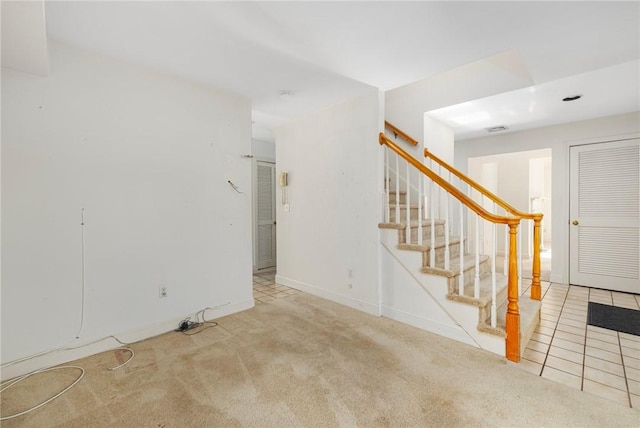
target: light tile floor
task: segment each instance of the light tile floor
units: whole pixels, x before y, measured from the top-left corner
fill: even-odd
[[[253,274],[253,294],[256,304],[266,303],[275,299],[286,297],[300,292],[300,291],[286,286],[280,285],[275,283],[275,279],[276,269],[265,269]]]
[[[543,282],[543,294],[541,314],[541,322],[527,346],[520,363],[515,366],[534,374],[619,403],[631,407],[640,409],[640,336],[632,335],[587,325],[587,310],[588,302],[594,302],[638,310],[640,310],[640,296],[636,295],[590,288]]]

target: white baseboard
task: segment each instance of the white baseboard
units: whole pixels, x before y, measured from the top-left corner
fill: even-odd
[[[379,316],[379,308],[377,304],[364,301],[330,291],[296,280],[279,275],[275,276],[276,283],[300,290],[301,291],[347,306],[351,308],[365,312],[372,315]]]
[[[19,362],[9,362],[1,368],[0,377],[2,381],[26,374],[36,370],[65,363],[124,346],[116,341],[113,337],[109,336],[105,338],[72,342],[50,351]],[[114,334],[119,340],[125,343],[133,343],[169,332],[175,329],[179,322],[188,317],[195,319],[195,313],[170,319],[154,325],[135,330]],[[249,309],[255,306],[254,299],[231,304],[219,305],[207,311],[206,316],[209,321]]]
[[[554,283],[558,283],[563,284],[567,283],[564,279],[562,275],[558,274],[551,274],[550,277],[550,282]]]
[[[409,313],[388,307],[389,306],[382,306],[382,314],[383,316],[433,333],[445,337],[467,344],[471,345],[475,347],[479,347],[477,343],[465,332],[463,328],[444,324],[438,322],[418,315]]]

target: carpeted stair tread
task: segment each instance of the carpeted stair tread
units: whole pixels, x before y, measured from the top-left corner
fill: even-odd
[[[407,204],[405,203],[398,203],[400,204],[396,204],[399,206],[400,210],[403,210],[407,208]],[[419,205],[417,204],[410,204],[409,207],[413,210],[417,210],[419,207]],[[395,203],[391,203],[390,202],[389,207],[391,210],[391,211],[395,210],[396,205]]]
[[[431,249],[431,239],[424,239],[422,245],[416,244],[410,244],[402,243],[397,245],[397,248],[403,250],[415,251],[426,252]],[[446,242],[445,237],[436,237],[434,243],[434,248],[437,249],[442,248],[446,246]],[[458,244],[460,241],[459,237],[449,237],[449,245]]]
[[[450,300],[473,305],[480,307],[485,307],[492,303],[492,278],[491,274],[487,274],[480,278],[480,288],[479,298],[474,298],[474,284],[472,283],[464,286],[464,295],[459,295],[457,284],[452,288],[446,297]],[[500,273],[496,273],[496,293],[497,305],[500,306],[506,297],[506,291],[508,283],[508,277]]]
[[[446,269],[437,267],[422,267],[421,270],[422,273],[432,274],[449,277],[454,277],[459,274],[460,270],[459,261],[459,257],[455,257],[450,259],[450,269]],[[475,267],[475,254],[464,254],[463,268],[465,272],[466,271]],[[480,255],[480,264],[481,264],[489,259],[489,257],[485,255]]]
[[[541,302],[533,299],[526,295],[521,295],[518,300],[519,313],[520,317],[520,329],[522,337],[530,336],[529,332],[539,323],[539,317]],[[505,300],[497,309],[496,327],[491,327],[490,317],[486,319],[478,325],[478,330],[487,333],[504,337],[506,329],[506,316],[508,301]],[[526,343],[521,342],[521,349],[524,350]]]
[[[389,223],[382,222],[377,225],[381,229],[406,229],[406,222],[402,222],[398,223],[393,222]],[[422,224],[423,228],[431,226],[431,219],[423,219]],[[410,228],[418,228],[418,220],[410,220]],[[434,220],[434,225],[443,225],[445,221],[441,220]]]

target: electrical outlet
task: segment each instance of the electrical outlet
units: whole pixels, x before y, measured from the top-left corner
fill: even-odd
[[[163,298],[167,297],[167,287],[165,286],[160,286],[159,289],[159,298]]]

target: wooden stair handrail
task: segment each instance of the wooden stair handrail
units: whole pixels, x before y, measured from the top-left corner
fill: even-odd
[[[395,136],[399,136],[401,137],[410,144],[414,146],[417,146],[419,142],[389,122],[385,120],[385,126],[391,130],[393,132]]]
[[[518,302],[518,276],[517,253],[517,228],[521,220],[519,216],[512,217],[495,215],[489,212],[419,161],[404,151],[381,132],[379,136],[379,145],[385,145],[422,173],[481,217],[493,223],[507,224],[509,228],[509,264],[507,294],[507,312],[505,318],[506,323],[505,356],[509,361],[520,362],[520,318]]]
[[[513,207],[496,195],[434,154],[426,148],[424,150],[424,157],[428,157],[432,159],[441,166],[472,187],[501,207],[506,211],[523,219],[533,220],[534,224],[533,231],[533,237],[534,241],[533,246],[532,278],[531,287],[531,298],[535,300],[541,300],[541,287],[540,278],[541,274],[540,263],[540,251],[541,237],[540,230],[543,213],[525,213]]]
[[[473,200],[453,186],[437,174],[403,150],[383,133],[379,133],[379,144],[388,146],[392,150],[441,187],[481,217],[493,223],[513,225],[518,225],[520,221],[520,216],[509,217],[496,215],[489,212]]]
[[[524,219],[534,220],[538,217],[542,219],[542,213],[525,213],[515,208],[466,175],[447,163],[425,148],[424,151],[424,156],[432,159],[460,179],[489,198],[498,205],[508,212]]]

